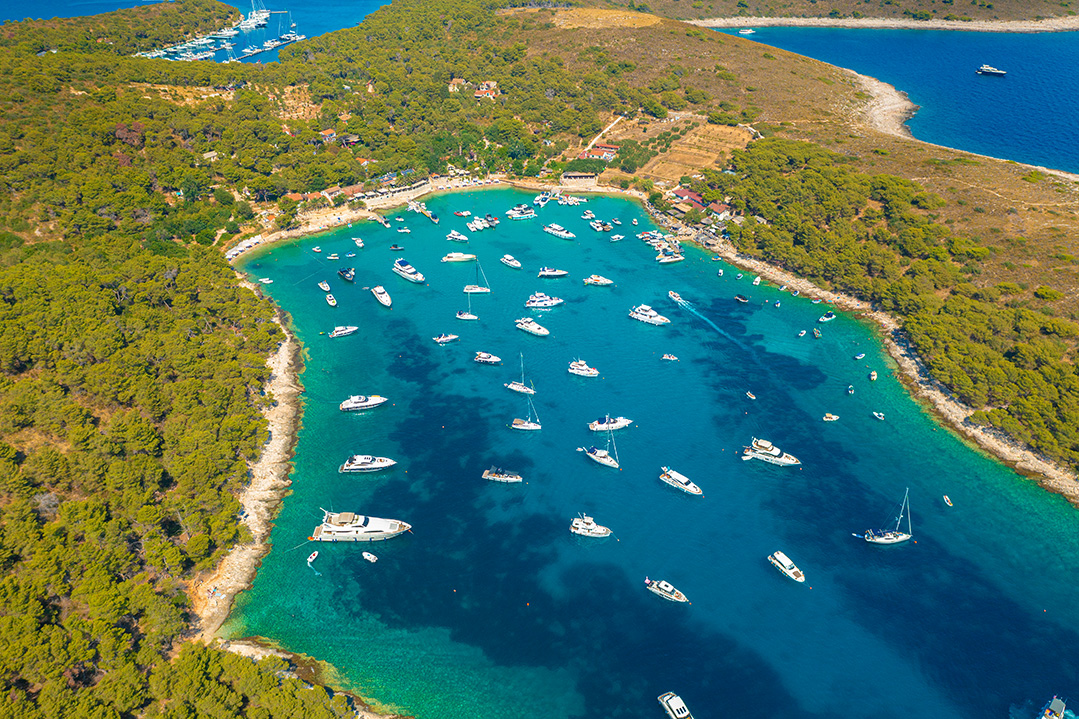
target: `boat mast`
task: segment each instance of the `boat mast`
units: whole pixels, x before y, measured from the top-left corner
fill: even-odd
[[[905,510],[908,520],[908,530],[907,534],[912,536],[911,520],[909,504],[909,486],[906,490],[904,499],[903,508]],[[900,519],[901,521],[902,515],[901,513]],[[897,525],[897,532],[898,530],[898,523]]]
[[[620,462],[619,461],[617,453],[617,448],[614,439],[613,431],[611,429],[609,424],[608,427],[608,451],[613,450],[613,455],[616,463]],[[609,420],[609,414],[608,417]]]
[[[531,397],[527,397],[527,401],[530,409],[529,419],[533,421],[537,424],[540,424],[538,413],[535,409],[534,405],[531,399]]]
[[[481,275],[482,275],[484,284],[483,283],[483,287],[490,289],[485,273],[483,273],[482,268],[477,257],[476,263],[477,267],[477,284]]]

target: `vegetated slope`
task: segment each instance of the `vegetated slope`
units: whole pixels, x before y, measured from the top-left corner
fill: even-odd
[[[640,3],[629,0],[624,5],[629,9],[654,13],[677,19],[688,19],[740,17],[813,18],[880,18],[900,20],[945,20],[960,23],[971,21],[1041,20],[1047,18],[1062,18],[1074,16],[1069,4],[1046,0],[1023,2],[1015,0],[876,0],[782,0],[775,2],[764,2],[760,0],[646,0]]]

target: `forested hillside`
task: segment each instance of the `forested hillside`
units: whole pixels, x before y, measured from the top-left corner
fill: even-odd
[[[1028,2],[1012,0],[874,0],[781,0],[777,2],[760,0],[648,0],[636,3],[632,0],[628,0],[626,6],[679,19],[735,17],[822,18],[881,18],[912,21],[943,20],[960,23],[976,20],[994,21],[1003,20],[1035,20],[1071,17],[1075,14],[1070,3],[1051,0],[1035,0]]]

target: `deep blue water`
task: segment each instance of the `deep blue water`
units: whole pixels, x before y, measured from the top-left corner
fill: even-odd
[[[823,326],[823,339],[804,336],[827,306],[736,278],[737,271],[694,251],[679,265],[659,266],[627,221],[645,214],[627,201],[600,197],[587,204],[600,218],[620,217],[627,240],[611,244],[579,218],[582,209],[547,206],[539,219],[473,235],[467,248],[443,239],[451,228],[465,229],[452,210],[501,213],[528,195],[498,190],[432,197],[441,225],[407,213],[411,235],[364,224],[282,244],[244,261],[243,271],[275,281],[265,289],[291,316],[306,353],[305,411],[292,480],[273,535],[274,548],[225,629],[232,636],[259,635],[333,663],[360,693],[425,719],[463,717],[661,717],[655,697],[667,689],[681,693],[697,716],[1024,718],[1054,693],[1076,693],[1079,545],[1073,508],[943,431],[903,390],[871,329],[845,314]],[[413,523],[415,533],[370,547],[305,543],[320,518],[319,506],[397,518]],[[632,417],[636,425],[616,434],[621,471],[600,467],[573,450],[599,440],[585,424],[605,412]],[[850,533],[886,524],[909,486],[916,544],[872,547]],[[450,250],[477,253],[493,292],[472,300],[478,323],[456,321],[474,266],[438,262]],[[519,375],[518,352],[523,352],[543,430],[529,434],[507,428],[513,417],[525,417],[525,399],[502,386]],[[739,460],[740,447],[754,436],[769,438],[804,461],[800,470]],[[350,453],[383,454],[401,463],[385,475],[339,475],[335,469]],[[583,510],[614,530],[619,540],[583,540],[567,532],[571,518]],[[661,465],[671,465],[702,485],[704,498],[686,497],[658,481]],[[336,404],[351,393],[384,394],[392,403],[361,415],[340,413]],[[667,603],[644,590],[644,576],[667,579],[689,595],[691,607]],[[765,560],[777,548],[787,552],[809,576],[805,586],[784,579]],[[673,320],[668,327],[648,327],[625,316],[631,304],[649,303]],[[492,463],[521,471],[528,484],[500,486],[479,476]],[[527,295],[541,289],[568,301],[558,309],[531,313],[522,307]],[[399,254],[428,276],[424,286],[410,285],[389,271]],[[530,314],[551,330],[540,339],[515,330],[512,320]],[[603,376],[586,380],[565,372],[576,356],[599,368]],[[542,233],[541,222],[557,222],[579,233],[572,243]],[[571,271],[565,280],[539,280],[535,270],[544,263]],[[346,322],[362,327],[358,335],[331,340],[321,333]],[[480,349],[503,357],[502,367],[479,366],[470,359]],[[381,308],[365,287],[385,284],[394,308]],[[585,287],[581,279],[594,272],[613,278],[615,287]],[[354,286],[339,281],[334,270],[345,262],[358,268]],[[328,280],[340,304],[330,309],[315,283]],[[460,334],[462,341],[440,348],[430,339],[443,331]],[[524,262],[518,271],[497,262],[505,252]],[[667,299],[675,288],[692,304],[686,309]],[[380,557],[372,566],[358,555],[368,547]],[[303,560],[316,547],[318,576]],[[820,421],[825,411],[841,415],[835,424]]]
[[[992,156],[1079,173],[1079,143],[1074,142],[1074,129],[1079,117],[1079,76],[1074,72],[1079,53],[1079,33],[1006,34],[943,31],[759,27],[750,39],[878,78],[904,91],[921,108],[908,124],[916,138],[928,142]],[[974,71],[984,63],[1007,71],[1007,77],[978,76]]]

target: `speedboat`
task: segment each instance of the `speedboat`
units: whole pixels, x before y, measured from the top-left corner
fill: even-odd
[[[595,215],[592,210],[586,210],[581,216],[581,220],[591,220],[595,218]]]
[[[984,75],[997,76],[1001,77],[1006,76],[1007,72],[996,68],[987,64],[983,64],[976,70],[976,74]]]
[[[493,354],[482,352],[475,352],[474,361],[478,363],[495,365],[501,363],[501,359]]]
[[[313,246],[312,251],[316,253],[321,253],[322,251],[321,247],[319,246]]]
[[[600,538],[610,536],[611,530],[607,527],[597,524],[592,517],[582,513],[578,517],[573,519],[569,528],[571,532],[582,536]]]
[[[885,421],[885,415],[882,413],[877,411],[873,411],[872,413],[874,417],[881,421]]]
[[[353,240],[355,244],[358,248],[362,248],[364,247],[364,243],[362,239],[360,238],[353,238]]]
[[[776,300],[774,303],[774,305],[777,309],[778,308],[781,306],[781,302],[780,300]]]
[[[327,256],[327,260],[337,260],[339,259],[339,255],[337,253],[333,253],[328,255]]]
[[[364,551],[361,556],[367,561],[371,563],[376,563],[378,559],[377,556],[370,552]]]
[[[668,253],[664,252],[657,255],[655,259],[659,264],[667,264],[679,262],[685,259],[684,255],[677,253]]]
[[[398,258],[393,264],[392,269],[396,274],[409,281],[415,283],[422,283],[426,280],[423,274],[419,272],[403,258]]]
[[[355,269],[351,267],[346,267],[338,269],[338,275],[344,280],[349,282],[353,282],[355,278]]]
[[[803,329],[804,330],[799,331],[797,335],[797,337],[804,337],[806,333],[807,332]]]
[[[823,336],[819,328],[814,327],[813,330],[813,334],[814,338],[819,339]]]
[[[638,221],[635,217],[632,221],[632,225],[636,226],[637,224],[638,226]]]
[[[742,303],[747,303],[750,301],[744,295],[738,294],[737,294],[734,299],[739,302]]]
[[[331,512],[323,509],[324,515],[323,521],[308,540],[333,542],[342,541],[383,541],[397,536],[411,529],[411,525],[397,519],[387,519],[355,514],[351,512]]]
[[[645,585],[648,590],[667,600],[687,604],[688,600],[684,594],[668,582],[664,580],[650,580],[647,576],[645,580]]]
[[[549,330],[540,325],[530,317],[516,319],[516,327],[521,330],[537,336],[546,336],[550,334]]]
[[[467,217],[471,216],[472,213],[468,210],[464,210],[462,211],[456,211],[453,213],[455,216],[462,217]]]
[[[595,377],[599,375],[599,371],[595,368],[589,367],[585,361],[578,359],[569,363],[568,373],[584,377]]]
[[[853,395],[855,391],[853,385],[848,385],[847,392],[849,395]]]
[[[330,287],[327,281],[320,281],[318,284],[319,289],[320,289],[324,292],[330,292]]]
[[[507,483],[519,483],[523,481],[522,476],[514,472],[501,469],[493,466],[482,473],[482,478],[492,481]]]
[[[829,310],[817,320],[819,323],[823,323],[828,322],[834,320],[837,316],[833,311]]]
[[[738,34],[744,35],[748,35],[756,33],[753,29],[749,28],[743,28],[738,31]]]
[[[552,223],[543,227],[543,230],[548,233],[562,239],[573,239],[577,236],[575,234],[560,225]]]
[[[501,222],[498,218],[490,213],[487,213],[484,215],[484,219],[487,224],[489,228],[494,228]]]
[[[748,398],[752,400],[756,400],[756,396],[750,391],[746,391],[746,393],[745,393]]]
[[[313,563],[317,558],[319,554],[320,553],[316,550],[309,555],[306,561],[309,564]]]
[[[333,331],[329,335],[330,338],[336,338],[350,335],[358,331],[358,326],[336,326]]]
[[[464,242],[468,242],[468,237],[456,230],[452,230],[445,238],[450,241]]]
[[[671,320],[661,315],[648,305],[643,304],[630,309],[629,317],[651,325],[659,325],[668,324]]]
[[[678,357],[672,354],[667,353],[667,354],[662,355],[661,360],[673,361],[678,361]]]
[[[616,242],[623,240],[625,236],[621,234],[614,234],[609,238],[611,243]]]
[[[404,249],[403,246],[397,245],[399,244],[394,243],[388,248],[392,251],[400,251]]]
[[[385,307],[390,307],[392,304],[392,299],[386,290],[381,286],[374,286],[371,290],[376,299]]]
[[[456,315],[457,319],[462,320],[478,320],[479,318],[471,312],[466,310],[457,311]]]
[[[456,340],[460,337],[454,334],[441,334],[438,336],[433,338],[432,340],[441,345],[443,345]]]
[[[860,360],[864,358],[866,356],[865,353],[860,353],[854,356],[854,360]]]
[[[761,277],[760,276],[756,276],[753,281],[752,283],[755,287],[759,285],[761,281]]]
[[[614,281],[599,275],[593,274],[583,280],[584,284],[589,285],[605,286],[612,285]]]
[[[443,262],[468,262],[476,259],[476,255],[472,254],[457,252],[450,252],[440,260]]]
[[[778,570],[791,579],[801,583],[805,581],[805,576],[797,566],[781,551],[776,551],[768,557],[769,562],[773,564]]]
[[[680,697],[673,692],[666,692],[658,697],[659,702],[671,719],[693,719],[692,715]]]
[[[759,439],[754,437],[750,446],[744,447],[742,459],[747,461],[753,459],[757,459],[780,466],[792,466],[801,464],[799,460],[794,456],[784,452],[767,440]]]
[[[538,273],[538,277],[545,278],[553,278],[562,277],[568,275],[568,271],[546,267],[541,267]]]
[[[409,234],[411,231],[408,227],[399,227],[397,231],[399,233]]]
[[[588,426],[591,431],[603,431],[616,430],[628,427],[632,424],[633,420],[620,416],[612,419],[609,414],[592,422]]]
[[[525,304],[525,307],[532,308],[547,308],[556,306],[561,304],[565,301],[560,298],[549,296],[542,292],[538,292],[531,295]]]
[[[671,290],[668,294],[670,299],[676,302],[682,302],[683,300],[681,296],[678,292]]]
[[[352,455],[339,468],[339,473],[357,473],[372,472],[387,469],[397,464],[396,461],[389,458],[367,455]]]
[[[269,284],[273,284],[274,280],[268,277],[263,277],[265,278],[259,278],[258,280],[260,283],[268,285]]]
[[[328,305],[332,307],[337,307],[337,301],[332,294],[326,294],[325,298]]]
[[[680,473],[668,467],[664,466],[661,474],[659,478],[664,482],[688,494],[703,496],[703,492],[696,484]]]
[[[833,422],[838,420],[840,416],[830,413],[826,413],[823,417],[823,421],[828,422]]]
[[[510,267],[517,269],[521,268],[521,264],[520,261],[516,260],[512,255],[506,254],[499,260],[504,264]]]
[[[948,495],[943,495],[943,499],[947,506],[951,507],[953,506],[953,502],[952,501]]]
[[[377,395],[366,396],[362,395],[353,395],[340,403],[339,408],[342,411],[358,411],[376,407],[381,405],[388,401],[388,398]]]

